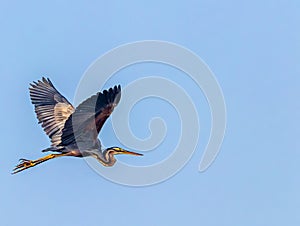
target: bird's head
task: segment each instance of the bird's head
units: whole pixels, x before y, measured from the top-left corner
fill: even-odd
[[[103,158],[98,158],[100,157],[96,155],[96,158],[105,166],[113,166],[115,164],[116,160],[114,157],[114,155],[125,154],[138,156],[142,156],[144,154],[140,154],[138,153],[125,150],[119,147],[112,147],[105,149],[102,154]]]
[[[117,155],[122,154],[132,155],[139,156],[143,156],[143,154],[138,153],[130,151],[128,151],[119,147],[109,147],[111,148],[107,148],[106,151],[107,154]]]

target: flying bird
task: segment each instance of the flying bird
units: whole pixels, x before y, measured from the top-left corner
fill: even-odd
[[[142,156],[142,154],[125,150],[119,147],[102,148],[98,135],[103,125],[119,102],[121,97],[121,89],[120,85],[114,87],[97,93],[84,101],[75,108],[72,105],[64,96],[59,93],[50,80],[43,77],[42,79],[30,84],[30,95],[31,101],[34,106],[38,120],[45,132],[51,140],[51,146],[41,152],[50,152],[52,153],[36,160],[20,159],[20,163],[14,168],[12,174],[15,174],[49,160],[52,159],[65,156],[81,157],[94,157],[103,165],[108,167],[114,165],[116,161],[114,155],[123,154]]]

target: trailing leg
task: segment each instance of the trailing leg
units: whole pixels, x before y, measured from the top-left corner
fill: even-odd
[[[50,154],[46,156],[36,160],[34,160],[20,159],[20,163],[14,168],[12,174],[15,174],[20,172],[24,170],[35,166],[41,163],[49,160],[55,158],[59,157],[66,156],[69,154],[67,153],[63,153],[59,154]]]

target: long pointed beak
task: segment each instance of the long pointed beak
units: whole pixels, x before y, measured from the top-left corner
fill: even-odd
[[[143,156],[143,154],[138,153],[125,150],[123,150],[122,154],[125,154],[139,156]]]

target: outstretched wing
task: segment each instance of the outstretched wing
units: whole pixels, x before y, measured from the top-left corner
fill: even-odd
[[[37,117],[47,135],[51,138],[52,146],[57,146],[61,142],[61,138],[62,130],[64,127],[65,122],[74,111],[74,107],[69,103],[67,99],[58,92],[50,80],[43,77],[42,80],[37,81],[32,83],[30,89],[29,87],[31,101],[34,106]]]
[[[97,137],[103,125],[107,119],[113,111],[115,106],[119,103],[121,96],[121,89],[120,85],[109,89],[110,90],[105,90],[94,95],[80,104],[76,109],[74,113],[68,118],[63,129],[61,140],[61,145],[65,146],[76,143],[81,142],[88,144],[88,146],[96,144],[98,140]]]

